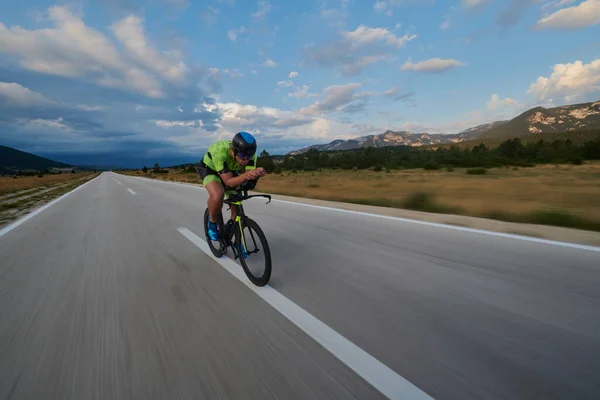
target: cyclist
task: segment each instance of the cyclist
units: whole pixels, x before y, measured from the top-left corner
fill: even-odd
[[[210,218],[208,226],[209,238],[214,241],[218,240],[218,234],[216,222],[216,217],[222,208],[224,196],[231,189],[239,187],[246,190],[250,190],[254,188],[259,178],[265,175],[264,169],[256,166],[257,162],[256,150],[258,145],[255,139],[250,133],[241,131],[235,134],[232,140],[221,140],[214,143],[210,146],[200,162],[197,169],[203,184],[210,196],[207,202]],[[236,214],[236,207],[231,207],[231,221],[235,220]]]

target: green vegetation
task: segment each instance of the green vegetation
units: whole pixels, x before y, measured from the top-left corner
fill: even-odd
[[[279,159],[272,157],[265,151],[260,154],[258,165],[262,166],[269,172],[279,173],[281,170],[296,171],[300,170],[311,171],[322,169],[365,169],[372,168],[376,171],[387,169],[407,169],[422,168],[426,170],[434,170],[453,167],[472,168],[469,174],[485,174],[481,169],[507,166],[520,167],[528,167],[548,163],[581,165],[584,160],[600,160],[600,130],[598,130],[594,139],[578,144],[569,139],[548,141],[541,139],[535,142],[523,143],[521,138],[507,139],[491,149],[484,142],[469,148],[462,148],[457,145],[439,147],[435,149],[403,146],[358,149],[339,152],[322,152],[313,149],[297,156],[285,156]]]

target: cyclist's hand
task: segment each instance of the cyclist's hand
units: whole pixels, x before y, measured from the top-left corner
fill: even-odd
[[[258,172],[258,176],[256,177],[261,177],[265,175],[266,173],[266,172],[263,167],[259,167],[255,170]]]
[[[246,172],[245,171],[246,179],[249,180],[253,180],[259,177],[257,170],[250,170]]]

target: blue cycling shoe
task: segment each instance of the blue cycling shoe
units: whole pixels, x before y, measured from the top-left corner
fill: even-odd
[[[216,241],[219,239],[219,235],[217,229],[217,224],[209,220],[208,223],[208,234],[210,238],[212,241]]]

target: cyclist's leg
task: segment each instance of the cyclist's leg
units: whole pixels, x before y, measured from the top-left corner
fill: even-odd
[[[207,201],[207,206],[209,211],[208,234],[211,240],[215,241],[219,239],[219,236],[217,228],[217,216],[222,209],[224,189],[219,176],[210,174],[203,178],[203,184],[209,194],[209,197]]]
[[[224,193],[224,189],[222,184],[218,176],[213,175],[209,175],[202,181],[205,187],[209,194],[209,197],[207,201],[207,206],[209,210],[210,220],[211,222],[216,223],[217,221],[216,217],[221,210],[223,205]]]

